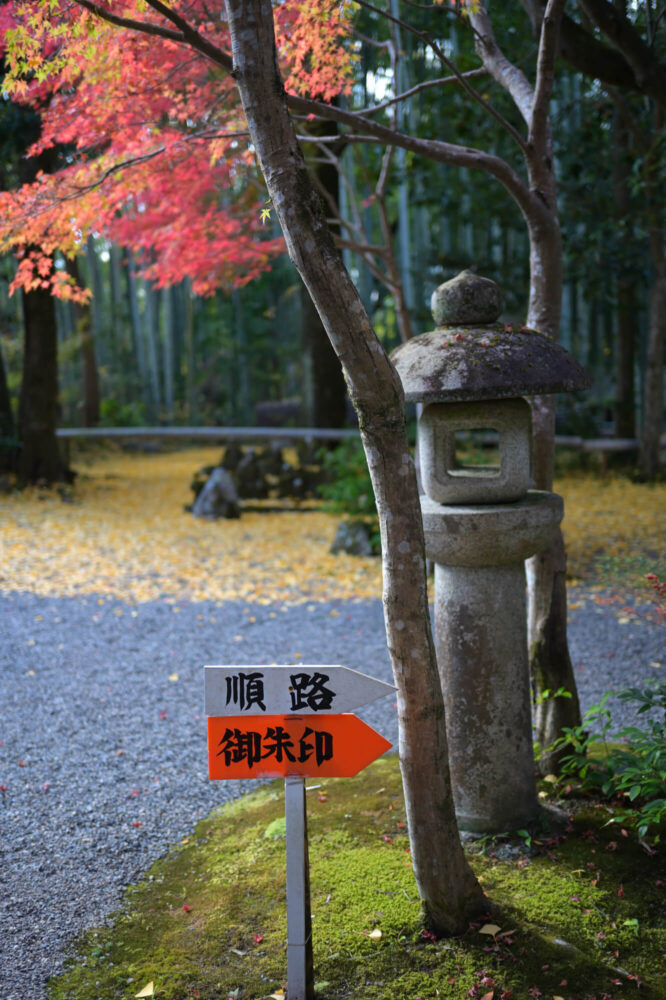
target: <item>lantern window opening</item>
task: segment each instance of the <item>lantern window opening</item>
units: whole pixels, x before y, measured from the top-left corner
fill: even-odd
[[[497,478],[502,474],[501,461],[500,434],[496,428],[477,427],[472,429],[457,429],[453,434],[453,453],[450,466],[448,471],[450,476],[464,476],[480,478]]]

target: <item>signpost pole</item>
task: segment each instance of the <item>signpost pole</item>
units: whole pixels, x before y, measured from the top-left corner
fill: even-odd
[[[313,966],[307,831],[307,821],[304,777],[285,777],[286,854],[287,926],[287,958],[288,1000],[314,1000]]]

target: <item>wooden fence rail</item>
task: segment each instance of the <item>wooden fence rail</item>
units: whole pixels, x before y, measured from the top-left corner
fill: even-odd
[[[77,439],[82,440],[124,438],[166,438],[188,440],[236,441],[284,440],[304,441],[325,440],[340,440],[357,437],[359,432],[355,429],[301,428],[249,427],[108,427],[104,428],[60,428],[56,430],[56,437],[66,440]]]

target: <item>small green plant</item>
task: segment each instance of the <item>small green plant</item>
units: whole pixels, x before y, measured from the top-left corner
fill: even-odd
[[[114,427],[141,426],[146,423],[142,403],[132,403],[122,404],[111,398],[102,401],[100,407],[100,426],[105,427]]]
[[[324,481],[318,488],[319,494],[325,502],[324,507],[331,512],[343,515],[353,521],[361,521],[368,526],[372,550],[376,554],[380,552],[380,539],[378,518],[372,486],[363,448],[359,441],[344,441],[332,451],[321,451],[318,456],[324,473]]]
[[[581,726],[563,729],[564,735],[554,743],[551,750],[565,750],[561,763],[561,779],[577,778],[584,790],[593,791],[609,799],[621,798],[625,803],[611,821],[634,825],[640,839],[650,833],[656,844],[660,838],[659,827],[666,818],[666,682],[657,682],[642,689],[636,687],[608,693],[586,713]],[[638,703],[638,714],[657,713],[646,719],[645,728],[635,726],[625,727],[610,736],[612,721],[606,702],[613,693],[622,701]],[[589,731],[593,725],[597,731]]]

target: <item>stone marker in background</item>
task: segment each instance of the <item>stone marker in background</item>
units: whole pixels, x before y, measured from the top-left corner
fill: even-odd
[[[209,519],[236,519],[240,517],[240,510],[238,502],[238,497],[232,475],[225,469],[217,466],[195,500],[192,510],[194,516]]]

